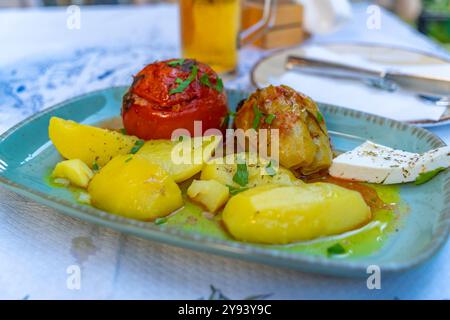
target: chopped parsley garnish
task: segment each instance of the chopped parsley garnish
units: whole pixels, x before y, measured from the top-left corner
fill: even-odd
[[[256,102],[253,106],[254,116],[253,122],[253,126],[252,126],[255,130],[259,127],[261,119],[261,118],[263,115],[263,114],[258,108]]]
[[[220,127],[224,127],[225,126],[228,130],[228,126],[230,118],[229,114],[226,115],[226,116],[221,119],[221,122]]]
[[[132,157],[130,157],[126,159],[125,162],[126,163],[132,160]]]
[[[123,135],[127,135],[127,132],[125,128],[121,128],[120,131]]]
[[[219,77],[217,77],[217,80],[215,88],[218,92],[222,92],[223,88],[223,82],[221,78]]]
[[[192,68],[191,73],[187,79],[181,82],[179,82],[176,80],[175,82],[179,83],[178,87],[175,88],[170,90],[169,94],[171,95],[176,93],[180,93],[183,92],[196,77],[198,72],[198,68],[197,65],[193,65]]]
[[[233,181],[240,185],[240,186],[245,187],[248,183],[249,174],[248,171],[246,163],[245,162],[243,163],[238,163],[236,172],[233,177]]]
[[[274,114],[268,114],[265,119],[265,123],[270,125],[276,117],[276,115]]]
[[[154,220],[154,222],[156,225],[160,225],[166,223],[168,219],[164,217],[162,218],[158,218]]]
[[[316,117],[319,123],[322,123],[324,120],[323,116],[318,110]]]
[[[236,113],[236,112],[231,111],[229,112],[228,112],[226,116],[223,119],[221,123],[221,127],[225,126],[226,125],[228,129],[228,126],[230,119],[235,117]]]
[[[94,171],[99,171],[100,168],[99,167],[98,163],[95,161],[94,160],[92,167]]]
[[[201,85],[202,84],[206,86],[211,88],[212,86],[208,76],[208,74],[204,73],[200,78]]]
[[[327,252],[328,256],[339,255],[345,254],[347,252],[345,248],[339,243],[337,243],[327,248]]]
[[[237,188],[233,186],[229,185],[227,185],[228,189],[229,189],[229,193],[232,195],[235,195],[241,192],[245,191],[249,189],[248,187]]]
[[[273,169],[273,163],[271,159],[270,161],[266,167],[265,168],[266,171],[269,176],[274,176],[276,175],[276,171],[274,167]]]
[[[137,153],[144,144],[146,142],[143,140],[137,140],[131,150],[130,153],[133,154]]]
[[[172,66],[172,67],[180,65],[180,66],[183,65],[184,61],[185,63],[185,59],[181,59],[183,58],[179,59],[178,59],[168,62],[167,65]]]
[[[419,174],[415,181],[415,185],[420,185],[425,183],[429,181],[436,176],[436,175],[445,170],[445,168],[441,167],[434,170],[427,172]]]

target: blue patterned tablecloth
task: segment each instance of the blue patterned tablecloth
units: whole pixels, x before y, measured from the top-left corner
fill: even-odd
[[[449,242],[432,261],[417,269],[398,276],[383,279],[382,290],[367,290],[365,279],[355,280],[323,277],[212,256],[159,244],[125,235],[59,215],[54,211],[16,196],[1,188],[0,193],[0,298],[198,298],[224,295],[230,298],[243,298],[257,294],[270,294],[274,298],[429,298],[450,299],[450,247]],[[65,99],[90,91],[111,86],[129,84],[132,75],[150,61],[179,56],[177,8],[171,4],[140,7],[99,7],[81,8],[81,30],[66,29],[67,14],[65,9],[0,10],[0,133],[28,116]],[[418,33],[392,15],[383,11],[381,30],[366,29],[367,5],[363,3],[354,7],[354,21],[332,35],[314,37],[310,42],[368,42],[416,48],[447,58],[447,53],[436,44]],[[228,87],[250,89],[249,72],[254,63],[268,53],[254,48],[241,49],[239,71],[237,77],[227,82]],[[75,263],[83,266],[83,286],[81,290],[67,289],[67,267]],[[450,126],[431,129],[450,143]]]

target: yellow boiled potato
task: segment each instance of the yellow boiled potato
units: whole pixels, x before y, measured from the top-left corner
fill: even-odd
[[[91,169],[82,161],[78,159],[72,159],[59,162],[55,167],[52,173],[52,177],[56,178],[60,178],[67,179],[73,185],[83,188],[87,188],[90,180],[94,175]]]
[[[183,138],[182,142],[167,140],[151,140],[146,142],[137,153],[146,158],[151,162],[159,165],[168,172],[175,182],[181,182],[190,178],[201,171],[204,163],[209,160],[214,150],[220,142],[220,138],[215,136],[210,136],[206,137],[198,137],[191,139],[187,137]]]
[[[201,175],[201,180],[215,180],[225,185],[237,188],[245,187],[249,188],[260,185],[269,184],[292,185],[301,185],[305,183],[295,177],[291,171],[280,166],[274,175],[270,175],[262,174],[270,162],[268,160],[259,158],[258,161],[256,156],[243,153],[238,154],[231,154],[222,159],[213,159],[204,165]],[[237,158],[242,159],[247,159],[248,183],[246,186],[242,186],[232,180],[237,170]],[[232,162],[232,164],[226,164]]]
[[[100,167],[104,165],[116,155],[124,154],[128,154],[138,139],[137,137],[124,135],[118,132],[87,125],[83,125],[70,120],[66,120],[55,117],[50,118],[49,133],[49,137],[60,154],[67,159],[79,159],[92,168],[95,161]]]
[[[141,220],[152,220],[156,218],[165,216],[183,206],[183,202],[181,192],[178,186],[168,174],[168,173],[159,166],[138,155],[121,155],[114,158],[96,174],[89,184],[88,191],[91,196],[91,202],[93,206],[109,212],[129,218]]]
[[[227,187],[220,183],[214,180],[204,181],[206,180],[194,180],[190,186],[187,191],[187,195],[194,201],[199,203],[206,207],[210,212],[214,213],[219,209],[225,204],[229,197],[229,191]]]
[[[358,192],[346,189],[336,185],[325,183],[317,183],[300,186],[291,186],[269,185],[260,186],[238,194],[229,200],[223,211],[223,220],[230,233],[238,240],[250,242],[272,244],[283,244],[312,239],[320,237],[338,234],[358,228],[369,222],[371,218],[371,211]]]

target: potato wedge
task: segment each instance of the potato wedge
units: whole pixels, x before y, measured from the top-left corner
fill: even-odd
[[[137,137],[124,135],[118,132],[87,125],[80,124],[70,120],[66,120],[55,117],[50,118],[49,133],[49,137],[60,154],[67,159],[79,159],[92,168],[95,161],[99,166],[103,166],[115,156],[129,153],[132,148],[138,139]]]
[[[190,178],[200,172],[205,162],[209,160],[213,152],[220,142],[220,137],[212,136],[207,137],[198,137],[192,138],[184,137],[181,142],[168,140],[150,140],[145,143],[137,153],[147,159],[151,162],[160,165],[163,169],[167,171],[175,182],[181,182]]]
[[[166,171],[159,166],[138,155],[121,155],[116,157],[103,167],[94,177],[89,184],[88,191],[91,196],[91,202],[93,206],[106,211],[129,218],[148,221],[165,216],[183,206],[183,202],[181,192],[178,186],[171,178]]]
[[[358,228],[369,222],[371,218],[371,211],[364,201],[360,193],[333,184],[323,183],[314,183],[301,186],[264,185],[240,193],[229,200],[223,211],[223,220],[230,233],[238,240],[250,242],[270,244],[284,244],[338,234]]]
[[[52,177],[57,178],[61,178],[69,180],[72,185],[77,186],[83,188],[87,188],[90,180],[94,175],[91,169],[82,161],[78,159],[72,159],[59,162],[55,167],[52,173]]]
[[[199,203],[205,207],[209,212],[214,213],[224,205],[227,201],[229,197],[229,191],[227,187],[220,183],[214,180],[194,180],[190,186],[187,191],[187,195],[194,201]]]
[[[222,159],[213,159],[205,164],[202,170],[201,176],[201,180],[215,180],[225,185],[235,188],[240,188],[244,187],[249,188],[261,185],[269,184],[292,185],[301,185],[305,184],[301,180],[297,179],[291,171],[280,166],[275,174],[269,175],[263,175],[262,172],[269,165],[269,161],[261,158],[256,161],[256,156],[251,156],[245,153],[227,155],[227,156]],[[237,170],[237,158],[252,160],[253,161],[247,161],[248,179],[248,184],[244,186],[240,185],[232,180]],[[235,162],[232,164],[227,164],[227,163]]]

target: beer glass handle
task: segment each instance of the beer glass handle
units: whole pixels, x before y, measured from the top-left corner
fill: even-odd
[[[276,0],[265,0],[264,3],[263,15],[260,21],[259,21],[253,25],[246,29],[241,31],[239,35],[239,45],[241,46],[245,45],[250,44],[257,40],[273,25],[275,17]]]

